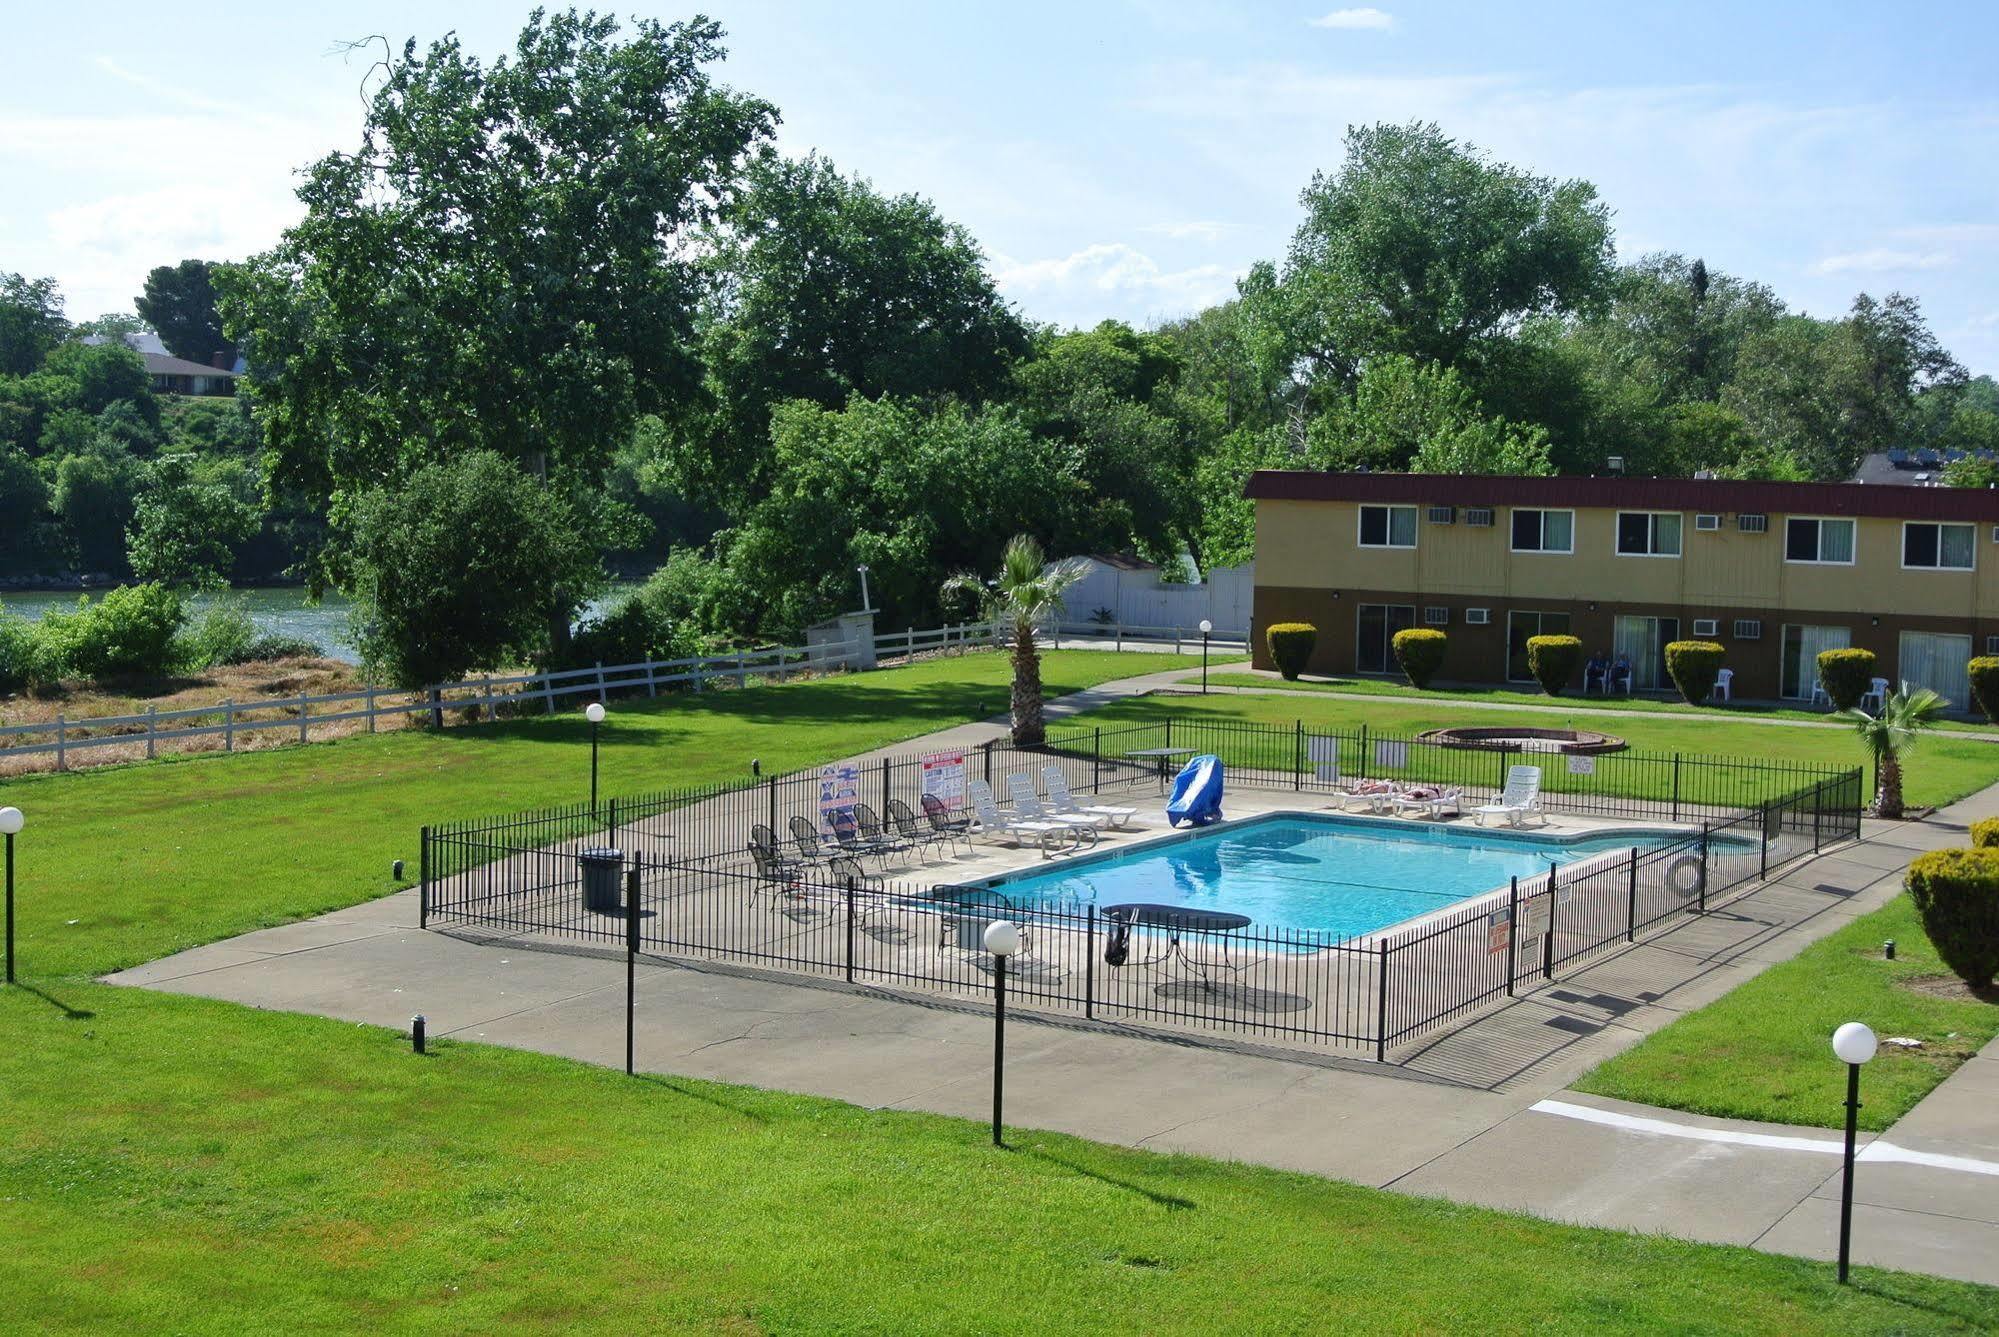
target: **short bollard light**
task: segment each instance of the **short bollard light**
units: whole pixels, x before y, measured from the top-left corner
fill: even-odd
[[[1847,1022],[1836,1029],[1832,1038],[1832,1047],[1837,1058],[1848,1065],[1848,1078],[1838,1260],[1838,1281],[1843,1284],[1848,1281],[1849,1269],[1853,1190],[1860,1070],[1877,1052],[1877,1036],[1865,1023]]]
[[[392,862],[392,880],[399,883],[405,880],[405,860],[397,859]]]
[[[597,809],[598,792],[599,727],[607,715],[605,707],[601,702],[592,702],[586,706],[584,713],[591,727],[590,809],[593,817]]]
[[[983,944],[994,959],[995,1037],[993,1082],[992,1144],[1002,1147],[1002,1118],[1006,973],[1008,959],[1019,951],[1021,944],[1020,928],[1014,923],[1006,920],[997,920],[988,924],[983,933]]]
[[[4,836],[5,854],[5,982],[11,985],[15,980],[15,837],[24,829],[25,819],[23,812],[15,806],[0,807],[0,836]]]
[[[411,1020],[410,1031],[413,1051],[420,1056],[426,1053],[426,1017],[422,1014],[415,1014]]]
[[[1884,941],[1883,951],[1884,959],[1888,960],[1892,960],[1896,959],[1896,941],[1892,938]]]

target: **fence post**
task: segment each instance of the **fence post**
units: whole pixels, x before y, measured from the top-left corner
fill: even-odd
[[[542,678],[542,694],[544,702],[544,715],[552,715],[556,712],[555,701],[555,694],[552,671],[544,671]]]
[[[1094,728],[1093,741],[1092,766],[1092,791],[1093,795],[1100,792],[1101,745],[1101,726]]]
[[[734,658],[736,683],[739,688],[746,688],[748,675],[745,666],[745,654],[738,652]]]
[[[618,800],[614,797],[608,801],[608,812],[607,816],[608,826],[608,837],[615,846],[618,840],[617,833],[619,829],[618,810]]]
[[[299,713],[299,734],[298,741],[302,744],[308,741],[309,715],[309,697],[302,692],[298,699]]]
[[[599,700],[601,700],[604,692],[606,679],[601,661],[597,661],[595,665],[596,673],[596,682]]]
[[[646,666],[646,680],[649,697],[656,698],[657,694],[656,675],[656,662],[648,659]]]
[[[1294,751],[1292,771],[1294,780],[1294,791],[1302,791],[1302,775],[1304,730],[1301,718],[1296,718],[1294,730]]]
[[[1675,751],[1673,760],[1672,821],[1678,821],[1681,798],[1681,754]]]
[[[704,676],[707,663],[707,658],[697,658],[692,667],[692,690],[694,694],[701,694],[703,690]]]
[[[1086,904],[1085,997],[1085,1019],[1094,1019],[1095,904]]]
[[[1813,851],[1815,855],[1819,852],[1821,841],[1822,795],[1823,787],[1823,780],[1814,786],[1813,837]]]
[[[625,1069],[628,1076],[634,1073],[635,1047],[635,964],[639,950],[641,907],[641,867],[635,863],[627,870],[625,891],[626,899],[627,995],[626,1000],[626,1057]]]
[[[1506,994],[1510,997],[1515,993],[1519,931],[1519,879],[1515,874],[1509,881],[1509,905]]]
[[[1387,1039],[1387,978],[1389,955],[1388,943],[1385,937],[1378,942],[1378,970],[1376,1044],[1376,1062],[1385,1062],[1385,1051]]]
[[[1544,958],[1543,970],[1544,980],[1551,980],[1554,963],[1554,947],[1557,901],[1557,867],[1551,859],[1549,867],[1548,912],[1543,954]]]
[[[377,731],[377,712],[376,691],[371,682],[366,688],[366,731],[371,734]]]
[[[1702,833],[1700,849],[1701,855],[1701,873],[1699,885],[1698,910],[1703,916],[1706,911],[1707,888],[1709,879],[1709,823],[1704,819],[1702,827]]]
[[[1367,724],[1364,719],[1360,726],[1358,737],[1358,755],[1355,775],[1362,778],[1366,775],[1369,761],[1367,746]]]
[[[881,762],[880,808],[886,814],[891,791],[892,758],[884,757]]]
[[[430,905],[431,859],[431,827],[425,824],[420,831],[420,876],[419,881],[420,899],[419,928],[426,930]]]
[[[1635,918],[1637,886],[1638,852],[1634,845],[1631,850],[1629,864],[1627,943],[1635,941]]]
[[[777,779],[774,774],[766,782],[766,786],[768,798],[768,822],[774,833],[777,828]]]
[[[855,890],[850,884],[844,888],[845,910],[845,981],[851,984],[855,978],[855,931],[856,927],[855,904]]]
[[[233,698],[224,701],[225,752],[233,752],[233,739],[235,728]]]
[[[1769,838],[1770,804],[1766,801],[1759,809],[1759,880],[1767,879]]]
[[[59,713],[57,720],[57,767],[59,771],[66,769],[66,721],[64,715]]]
[[[156,758],[156,747],[157,729],[156,720],[157,706],[150,703],[147,708],[146,756],[150,760]]]
[[[993,775],[992,756],[995,739],[988,739],[983,745],[984,758],[983,767],[983,774],[984,782],[990,790]]]

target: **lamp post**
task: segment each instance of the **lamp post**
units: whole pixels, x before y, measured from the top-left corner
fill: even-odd
[[[591,757],[590,806],[592,817],[596,815],[598,799],[598,777],[599,727],[607,714],[602,702],[593,702],[585,707],[585,715],[591,726]]]
[[[1005,996],[1007,961],[1020,947],[1020,930],[1014,922],[996,919],[987,926],[983,934],[983,945],[994,956],[994,979],[995,983],[992,1142],[995,1147],[1003,1146],[1002,1126]]]
[[[1857,1117],[1860,1106],[1859,1085],[1861,1066],[1875,1055],[1878,1043],[1875,1034],[1866,1024],[1856,1021],[1846,1023],[1837,1028],[1832,1038],[1832,1047],[1836,1056],[1848,1065],[1845,1138],[1839,1236],[1838,1281],[1843,1284],[1848,1281]]]
[[[870,569],[866,563],[857,564],[857,572],[860,578],[862,593],[862,612],[871,612],[871,601],[867,577]]]
[[[1207,694],[1208,688],[1208,672],[1209,642],[1213,627],[1212,621],[1204,618],[1199,625],[1202,638],[1202,694]]]
[[[12,806],[0,807],[0,834],[4,834],[5,852],[5,982],[11,985],[15,980],[15,836],[24,828],[25,818],[21,810]]]

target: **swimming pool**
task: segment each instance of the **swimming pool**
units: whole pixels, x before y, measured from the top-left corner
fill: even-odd
[[[1244,914],[1259,926],[1280,926],[1346,938],[1373,932],[1505,886],[1511,877],[1539,877],[1550,868],[1617,851],[1658,848],[1687,838],[1686,831],[1623,830],[1580,837],[1280,812],[1239,821],[984,881],[977,885],[1001,892],[1017,909],[1076,909],[1085,904],[1155,903]]]

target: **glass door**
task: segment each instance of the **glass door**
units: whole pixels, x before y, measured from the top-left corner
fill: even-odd
[[[1396,667],[1391,646],[1393,636],[1398,632],[1416,626],[1415,606],[1362,604],[1358,607],[1358,629],[1356,653],[1356,669],[1362,673],[1387,673]]]
[[[1848,648],[1850,644],[1850,629],[1843,627],[1786,625],[1783,630],[1780,682],[1780,695],[1786,699],[1809,700],[1818,677],[1817,660],[1819,653],[1827,650]]]
[[[1638,690],[1657,690],[1671,683],[1665,666],[1664,647],[1679,637],[1679,619],[1621,615],[1614,622],[1614,654],[1628,659],[1631,666],[1633,689]]]
[[[1969,703],[1968,662],[1971,657],[1971,636],[1905,631],[1900,636],[1898,669],[1901,680],[1914,687],[1928,687],[1944,697],[1952,709],[1963,710]]]
[[[1534,680],[1528,661],[1526,642],[1529,638],[1539,635],[1564,635],[1570,632],[1570,619],[1567,613],[1528,611],[1508,612],[1507,657],[1507,680],[1517,682],[1529,682]]]

